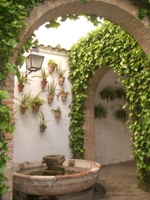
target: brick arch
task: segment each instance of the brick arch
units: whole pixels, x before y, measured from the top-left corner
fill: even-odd
[[[106,66],[96,70],[94,75],[92,79],[90,81],[90,90],[93,92],[89,93],[88,97],[85,102],[86,109],[85,112],[85,117],[84,128],[85,132],[84,139],[84,145],[85,151],[84,158],[88,160],[95,160],[95,128],[94,111],[94,107],[95,97],[98,85],[101,80],[108,71],[112,69],[108,66]]]
[[[18,47],[18,49],[22,49],[21,48],[29,36],[40,26],[46,22],[56,18],[60,16],[63,16],[69,14],[82,14],[80,13],[89,14],[93,14],[104,17],[104,18],[109,20],[117,24],[122,26],[127,32],[131,34],[141,47],[146,54],[150,53],[149,47],[150,45],[150,31],[148,28],[149,20],[146,18],[142,21],[137,18],[137,15],[138,9],[134,6],[127,0],[122,1],[116,0],[90,0],[85,4],[81,3],[80,0],[57,0],[55,1],[48,1],[43,4],[41,4],[33,9],[30,15],[30,18],[26,19],[27,24],[26,28],[22,33],[20,36],[21,42]],[[16,59],[17,53],[16,54],[13,59],[14,60]]]

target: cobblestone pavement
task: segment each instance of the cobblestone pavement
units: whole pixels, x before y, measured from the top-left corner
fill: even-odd
[[[150,193],[146,192],[141,189],[137,187],[136,174],[136,165],[134,161],[131,161],[123,163],[106,166],[102,166],[101,168],[101,172],[99,177],[97,189],[95,189],[94,196],[94,200],[103,200],[107,199],[112,200],[150,200]]]

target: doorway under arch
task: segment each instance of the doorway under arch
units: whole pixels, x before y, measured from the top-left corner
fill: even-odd
[[[95,99],[95,105],[103,105],[107,112],[107,114],[106,118],[102,118],[100,119],[96,118],[95,121],[95,158],[96,162],[101,163],[101,165],[109,165],[127,161],[131,160],[132,150],[132,143],[130,139],[133,136],[127,127],[126,123],[122,123],[124,121],[116,120],[114,116],[114,112],[118,109],[122,108],[122,106],[126,103],[126,99],[122,97],[123,98],[115,98],[115,99],[111,101],[112,100],[107,101],[106,99],[102,99],[99,94],[101,90],[105,87],[111,87],[115,92],[115,89],[120,88],[125,89],[124,87],[119,80],[117,73],[115,73],[113,69],[111,69],[105,74],[101,80],[98,85],[96,94]]]

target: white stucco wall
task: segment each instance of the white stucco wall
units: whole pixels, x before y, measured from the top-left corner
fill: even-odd
[[[64,85],[65,90],[69,92],[67,100],[63,102],[59,97],[58,101],[56,96],[52,104],[47,104],[47,98],[48,92],[46,91],[41,93],[40,97],[45,100],[45,103],[40,109],[44,114],[47,121],[47,125],[48,127],[44,133],[40,133],[39,129],[40,117],[36,114],[32,113],[32,111],[28,111],[24,114],[16,113],[16,129],[14,135],[14,157],[13,159],[14,163],[19,162],[25,161],[42,160],[43,155],[52,154],[64,154],[67,159],[71,157],[69,146],[69,141],[68,137],[69,133],[69,125],[70,119],[68,115],[70,111],[69,107],[72,98],[71,93],[71,84],[68,79],[68,69],[65,74],[66,79]],[[43,67],[48,70],[47,63],[47,59],[53,59],[57,61],[62,63],[63,68],[69,67],[67,62],[68,58],[66,52],[62,52],[55,50],[40,49],[40,53],[45,56],[44,60]],[[23,93],[27,93],[31,92],[32,95],[36,95],[41,89],[41,78],[34,77],[30,83],[25,85]],[[56,120],[54,116],[51,112],[51,109],[56,109],[57,106],[60,106],[62,110],[62,114],[60,120]],[[48,81],[52,81],[52,77],[57,83],[57,88],[61,88],[58,83],[58,75],[55,69],[55,73],[49,74]],[[21,97],[21,93],[18,93],[17,83],[18,85],[17,79],[15,79],[15,92],[14,97]],[[40,71],[29,74],[29,79],[33,76],[40,75]]]
[[[121,162],[131,160],[131,156],[132,152],[131,147],[132,144],[130,140],[131,136],[131,134],[127,128],[127,126],[121,122],[116,120],[113,116],[114,109],[118,107],[118,104],[124,105],[125,101],[126,100],[120,100],[109,101],[109,104],[106,100],[102,100],[99,95],[99,92],[101,88],[107,85],[111,85],[113,87],[121,86],[121,84],[118,80],[118,77],[116,73],[115,74],[113,70],[111,70],[103,77],[98,86],[97,91],[95,98],[95,104],[101,103],[102,105],[106,106],[106,107],[108,111],[108,115],[106,119],[95,119],[95,143],[96,157],[96,161],[100,163],[102,165],[107,165]]]
[[[13,159],[14,163],[18,162],[38,160],[42,160],[42,156],[49,154],[64,154],[66,158],[70,158],[71,156],[69,145],[69,129],[68,131],[70,120],[68,114],[70,111],[69,106],[72,100],[71,89],[71,84],[68,78],[69,73],[68,69],[65,75],[66,79],[64,85],[65,90],[69,92],[70,94],[65,102],[60,99],[55,98],[52,104],[47,104],[47,96],[49,92],[45,91],[40,94],[40,97],[45,100],[45,103],[40,109],[44,114],[47,121],[47,125],[48,127],[44,133],[39,132],[39,127],[40,119],[37,114],[33,114],[32,111],[28,111],[24,114],[16,113],[16,129],[14,135],[14,155]],[[107,84],[116,85],[120,85],[117,79],[117,75],[111,70],[105,75],[99,84],[95,98],[95,104],[100,102],[105,105],[109,108],[109,114],[106,119],[95,120],[95,139],[96,157],[96,161],[102,164],[102,165],[106,165],[125,161],[130,160],[131,150],[131,144],[130,139],[131,135],[128,131],[126,125],[124,125],[120,122],[118,122],[112,117],[112,113],[114,109],[114,104],[118,103],[117,101],[111,102],[108,105],[107,101],[101,100],[98,94],[101,87]],[[47,59],[53,59],[57,61],[62,63],[62,67],[64,68],[68,67],[68,58],[66,52],[62,51],[41,48],[39,52],[45,56],[44,60],[43,67],[48,70],[47,63]],[[29,76],[32,80],[30,84],[26,84],[23,93],[27,93],[31,92],[32,95],[36,95],[41,89],[41,78],[36,77],[32,78],[30,77],[40,75],[40,71],[29,74]],[[57,121],[54,116],[51,112],[51,109],[55,108],[59,105],[62,110],[61,120]],[[49,74],[48,81],[51,81],[52,79],[56,80],[58,89],[62,87],[58,83],[58,75],[55,70],[55,73]],[[15,88],[14,97],[21,97],[22,94],[18,92],[17,79],[15,79]],[[15,101],[16,105],[19,103]],[[23,66],[22,71],[25,67]]]

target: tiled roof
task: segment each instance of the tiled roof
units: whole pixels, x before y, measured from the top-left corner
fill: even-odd
[[[52,45],[46,45],[48,46],[41,44],[39,44],[38,47],[42,49],[52,50],[56,50],[62,52],[60,51],[66,52],[66,53],[70,51],[71,50],[64,49],[66,48],[62,48],[60,47],[62,46],[58,45],[54,47],[50,46]]]

